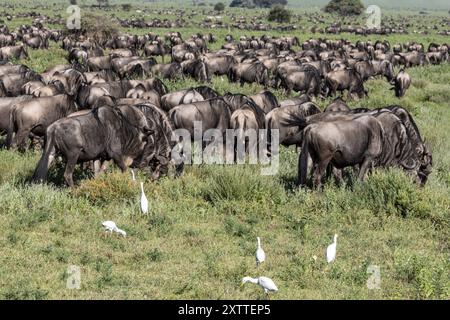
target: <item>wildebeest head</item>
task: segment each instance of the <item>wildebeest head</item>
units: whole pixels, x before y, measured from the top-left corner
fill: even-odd
[[[429,174],[431,174],[432,170],[433,161],[432,154],[425,142],[423,143],[424,151],[422,155],[421,160],[421,161],[418,173],[419,182],[421,186],[425,185],[428,179]]]

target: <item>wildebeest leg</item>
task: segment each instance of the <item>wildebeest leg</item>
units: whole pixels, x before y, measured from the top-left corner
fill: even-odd
[[[371,159],[369,158],[365,158],[361,164],[360,167],[358,178],[360,181],[364,181],[365,177],[365,175],[371,162]]]
[[[121,157],[117,159],[115,159],[116,164],[118,165],[122,172],[122,173],[126,172],[126,171],[128,167],[127,163],[126,165],[127,159],[124,159]],[[133,161],[131,161],[130,166],[132,162]]]
[[[64,174],[64,178],[66,183],[69,187],[73,187],[74,185],[73,178],[73,174],[75,167],[77,163],[78,158],[78,154],[72,153],[66,156],[67,161],[65,170]]]
[[[299,156],[298,167],[298,181],[299,185],[303,186],[306,185],[307,176],[308,172],[309,151],[307,146],[304,146]]]
[[[343,181],[343,169],[337,169],[336,167],[332,166],[332,169],[333,175],[335,179],[336,183],[338,186],[342,185]]]
[[[321,183],[321,179],[331,159],[331,156],[328,156],[330,157],[321,160],[317,165],[314,175],[314,187],[317,187],[315,188],[320,189]]]
[[[96,178],[105,172],[109,164],[109,161],[107,161],[95,160],[93,164],[94,170],[94,177]]]
[[[27,130],[19,130],[16,135],[12,141],[13,141],[11,145],[12,147],[17,146],[20,152],[23,152],[27,150],[26,142],[27,138],[28,140],[29,134]]]

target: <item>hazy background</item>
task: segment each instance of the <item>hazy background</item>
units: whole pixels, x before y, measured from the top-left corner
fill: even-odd
[[[380,6],[383,9],[392,9],[411,10],[415,11],[420,10],[427,10],[440,11],[440,14],[449,15],[450,5],[450,0],[362,0],[365,6],[368,6],[372,4]],[[163,6],[178,6],[187,5],[192,6],[193,2],[199,3],[214,4],[218,2],[222,2],[227,5],[233,0],[109,0],[109,4],[122,4],[126,3],[135,4],[155,4],[160,7]],[[15,4],[17,7],[21,5],[25,7],[40,5],[45,5],[50,6],[54,3],[62,4],[69,4],[69,0],[0,0],[0,6],[7,4]],[[329,2],[329,0],[288,0],[288,6],[295,8],[310,8],[319,9]],[[78,4],[85,5],[96,4],[97,0],[77,0]]]

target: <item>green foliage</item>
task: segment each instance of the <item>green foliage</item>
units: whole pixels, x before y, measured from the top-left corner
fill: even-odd
[[[131,10],[132,9],[132,5],[128,3],[123,4],[121,6],[122,10],[126,11],[127,12]]]
[[[291,12],[283,7],[277,5],[271,9],[268,15],[267,19],[272,22],[273,21],[275,21],[279,23],[289,23],[291,19]]]
[[[214,5],[214,10],[220,12],[224,11],[225,9],[225,5],[221,2],[219,2]]]
[[[342,15],[343,16],[348,16],[359,15],[363,12],[364,8],[364,7],[360,0],[332,0],[324,7],[324,11],[329,13]]]
[[[127,177],[125,180],[123,174],[116,171],[100,177],[96,179],[88,179],[81,181],[80,186],[72,190],[73,195],[78,198],[84,198],[90,201],[92,204],[103,205],[117,201],[124,201],[131,198],[135,194],[138,187],[132,180],[128,178],[130,174],[126,173]]]
[[[232,0],[230,4],[230,7],[236,7],[253,8],[257,7],[258,8],[269,8],[278,5],[282,5],[282,6],[286,5],[288,1],[286,0]]]

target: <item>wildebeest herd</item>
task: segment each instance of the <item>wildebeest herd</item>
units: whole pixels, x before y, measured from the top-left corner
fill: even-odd
[[[326,170],[342,180],[342,168],[359,165],[359,178],[363,179],[370,167],[400,167],[412,174],[419,183],[424,184],[431,171],[432,157],[411,114],[400,106],[377,106],[372,110],[361,108],[351,110],[342,98],[338,96],[322,113],[315,99],[348,91],[348,99],[359,99],[369,94],[364,87],[364,82],[378,76],[386,78],[393,86],[397,97],[403,97],[412,81],[405,68],[449,62],[449,45],[432,43],[426,48],[420,43],[391,44],[387,41],[361,41],[310,39],[301,43],[297,37],[243,36],[237,41],[229,34],[219,51],[208,50],[208,43],[218,40],[211,34],[196,34],[185,40],[178,31],[161,36],[153,33],[142,35],[121,34],[110,38],[96,38],[80,33],[69,35],[39,26],[21,26],[11,32],[5,26],[0,29],[0,132],[6,135],[6,147],[24,151],[31,145],[42,144],[42,156],[33,175],[33,181],[44,181],[53,161],[61,156],[66,165],[64,176],[67,185],[74,186],[73,174],[76,163],[89,163],[97,174],[105,169],[109,160],[113,160],[123,172],[130,166],[147,170],[154,179],[168,172],[172,150],[176,143],[172,136],[174,129],[185,129],[193,133],[195,121],[201,121],[203,130],[213,129],[226,130],[270,129],[279,130],[280,143],[286,146],[296,145],[302,149],[299,158],[299,183],[306,184],[309,164],[313,165],[314,185],[319,185]],[[68,64],[55,66],[39,74],[24,65],[13,65],[9,60],[28,57],[28,50],[48,48],[50,42],[57,42],[67,53]],[[208,85],[213,76],[227,77],[230,82],[261,84],[265,90],[253,96],[227,92],[222,95]],[[190,76],[203,84],[195,87],[169,92],[164,80]],[[269,87],[285,89],[289,95],[294,90],[302,95],[279,102]],[[157,56],[172,58],[170,63],[157,63]],[[177,164],[176,173],[181,174],[184,165]],[[396,76],[395,67],[402,67]],[[270,143],[267,152],[271,154]]]

